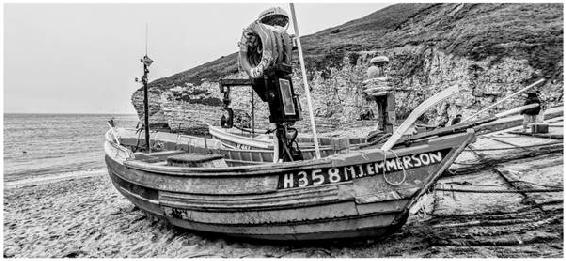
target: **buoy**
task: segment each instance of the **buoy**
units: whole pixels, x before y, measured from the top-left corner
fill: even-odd
[[[250,78],[258,78],[263,76],[264,71],[273,65],[281,63],[290,64],[291,60],[292,44],[290,36],[284,31],[271,30],[269,26],[255,21],[243,31],[239,46],[240,47],[238,60],[241,67]]]

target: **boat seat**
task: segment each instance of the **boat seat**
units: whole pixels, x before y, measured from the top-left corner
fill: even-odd
[[[149,154],[141,153],[135,153],[135,159],[138,160],[148,163],[155,163],[159,162],[166,161],[168,157],[172,155],[186,153],[185,151],[177,150],[175,151],[171,151],[157,152]]]
[[[229,167],[224,159],[224,155],[218,154],[203,154],[187,153],[182,154],[178,154],[169,156],[167,160],[169,166],[184,167],[197,167],[210,168]]]

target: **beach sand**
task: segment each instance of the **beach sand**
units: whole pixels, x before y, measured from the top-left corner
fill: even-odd
[[[563,150],[552,154],[535,156],[498,164],[493,167],[470,173],[453,172],[438,181],[435,191],[424,196],[422,210],[410,216],[406,225],[393,235],[379,241],[369,240],[351,241],[347,244],[325,243],[318,245],[299,244],[295,245],[267,244],[200,234],[172,227],[164,221],[146,215],[116,191],[104,169],[83,176],[44,179],[15,184],[4,184],[4,257],[204,257],[340,257],[344,258],[365,257],[522,257],[563,257],[563,192],[541,193],[467,193],[444,191],[438,188],[514,190],[530,185],[536,188],[563,187]],[[478,160],[471,152],[464,152],[457,162]],[[505,179],[513,176],[519,179],[512,182]]]
[[[147,216],[119,194],[111,184],[108,176],[96,176],[48,184],[28,186],[21,188],[5,189],[4,242],[4,257],[231,257],[235,258],[248,257],[378,257],[382,251],[391,254],[391,249],[378,250],[378,245],[373,244],[348,247],[307,247],[251,244],[233,239],[223,239],[216,237],[197,235],[188,231],[175,228],[160,220]],[[401,255],[403,251],[399,251],[394,255]]]

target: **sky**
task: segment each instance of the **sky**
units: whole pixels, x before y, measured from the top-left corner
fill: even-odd
[[[131,93],[142,86],[133,79],[142,75],[142,66],[139,60],[145,54],[145,28],[148,23],[148,56],[155,61],[150,68],[149,80],[169,76],[236,51],[242,30],[254,20],[261,11],[273,6],[280,6],[290,13],[287,4],[232,3],[118,4],[23,4],[10,3],[4,5],[4,75],[3,88],[5,113],[108,113],[113,114],[136,113],[130,102]],[[295,5],[301,36],[314,33],[372,13],[391,4],[385,3],[328,4],[314,3],[299,3]]]

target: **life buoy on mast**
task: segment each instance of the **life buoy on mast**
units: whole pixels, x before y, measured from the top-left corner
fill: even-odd
[[[275,9],[275,12],[268,10],[268,13],[263,14],[243,31],[241,39],[239,43],[239,54],[238,61],[241,69],[245,71],[248,76],[252,78],[257,78],[263,76],[263,72],[270,67],[276,64],[281,63],[290,64],[291,60],[292,44],[291,37],[287,34],[286,30],[288,26],[288,18],[284,11]],[[279,26],[271,25],[265,20],[274,17],[282,17],[287,18],[285,26]]]

